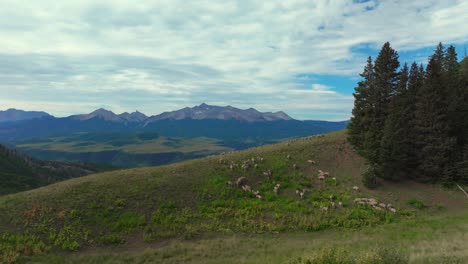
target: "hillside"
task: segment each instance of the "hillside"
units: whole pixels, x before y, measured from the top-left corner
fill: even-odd
[[[108,172],[69,180],[31,191],[0,197],[0,232],[5,233],[0,239],[0,247],[4,259],[14,260],[21,258],[39,262],[58,263],[118,263],[133,262],[148,263],[161,261],[168,263],[284,263],[298,257],[306,256],[326,246],[351,247],[354,252],[371,250],[378,245],[404,248],[413,260],[425,262],[428,257],[436,261],[448,254],[462,261],[468,259],[468,251],[463,246],[468,228],[468,201],[459,190],[444,189],[436,185],[425,185],[413,182],[397,183],[383,183],[379,189],[371,191],[361,186],[360,173],[367,168],[362,158],[356,155],[345,140],[345,132],[338,132],[320,136],[315,136],[252,149],[165,166]],[[353,203],[358,198],[374,198],[386,205],[385,209]],[[240,177],[246,177],[251,190],[259,191],[260,199],[254,194],[232,185]],[[320,181],[318,171],[328,172],[330,176]],[[447,240],[448,245],[434,245]],[[278,192],[274,192],[276,184],[280,184]],[[78,251],[70,255],[63,251]]]
[[[88,164],[70,163],[50,161],[44,161],[32,158],[19,152],[10,149],[0,144],[0,195],[32,189],[62,180],[68,179],[93,173],[105,170],[104,167],[100,167]]]

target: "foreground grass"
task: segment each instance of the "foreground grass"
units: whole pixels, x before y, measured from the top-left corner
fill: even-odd
[[[152,262],[163,261],[169,263],[191,262],[198,263],[279,263],[310,254],[325,246],[348,247],[361,247],[363,252],[372,251],[377,241],[384,241],[383,246],[394,246],[405,249],[422,241],[435,241],[429,234],[442,229],[449,234],[438,239],[455,238],[461,227],[466,235],[466,226],[459,223],[467,223],[468,204],[462,194],[434,186],[409,184],[401,186],[389,183],[374,191],[364,189],[360,183],[360,174],[366,167],[363,160],[352,152],[345,140],[344,131],[320,137],[297,140],[229,154],[160,167],[115,171],[71,180],[24,193],[0,197],[0,257],[6,262],[31,260],[31,256],[39,262],[89,262],[94,263],[127,261],[132,262]],[[353,204],[354,197],[375,197],[396,207],[399,212],[377,211],[367,206],[357,206]],[[261,192],[262,201],[251,194],[227,185],[227,181],[234,181],[241,176],[247,177],[252,188]],[[229,163],[241,164],[244,160],[261,157],[265,160],[245,171],[239,167],[230,169]],[[409,257],[416,261],[418,253],[425,258],[431,252],[421,243],[421,248],[412,250]],[[317,179],[317,169],[328,171],[337,181],[329,179],[322,182]],[[329,206],[331,202],[342,203],[344,207],[322,212],[321,207]],[[303,200],[295,193],[297,189],[308,189]],[[282,184],[278,195],[272,191],[276,183]],[[263,177],[264,170],[273,170],[273,177]],[[352,186],[360,186],[360,191],[354,191]],[[414,207],[421,202],[425,207]],[[69,251],[77,253],[70,258]],[[443,214],[446,218],[436,218]]]
[[[130,246],[118,246],[102,248],[97,252],[92,248],[79,253],[52,255],[45,255],[28,259],[33,262],[56,263],[234,263],[409,263],[466,263],[468,259],[468,248],[465,243],[468,236],[468,213],[454,216],[433,217],[424,219],[412,219],[397,223],[365,228],[358,230],[329,230],[311,233],[299,233],[295,232],[276,234],[240,234],[225,236],[218,236],[187,240],[176,239],[154,244],[141,244]],[[343,262],[316,262],[323,259],[332,260],[340,260]],[[382,257],[389,259],[392,262],[384,262]]]

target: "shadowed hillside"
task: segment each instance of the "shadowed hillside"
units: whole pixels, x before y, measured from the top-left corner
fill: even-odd
[[[14,150],[9,149],[2,145],[0,145],[0,195],[10,193],[32,189],[62,180],[68,179],[85,175],[102,171],[107,168],[88,164],[73,163],[49,161],[44,161],[32,158]]]

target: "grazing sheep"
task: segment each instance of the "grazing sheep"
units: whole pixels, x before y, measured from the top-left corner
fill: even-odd
[[[336,207],[336,206],[335,202],[331,202],[331,204],[330,202],[331,208],[335,209]]]
[[[230,170],[232,171],[234,168],[233,164],[230,165]]]
[[[322,181],[325,179],[325,176],[321,175],[319,175],[318,179]]]
[[[386,209],[387,208],[386,204],[382,203],[379,203],[379,207],[383,208],[381,209]]]
[[[241,188],[246,192],[252,192],[252,190],[250,186],[248,185],[243,185]]]
[[[387,204],[387,209],[392,208],[394,206],[391,204]]]
[[[320,210],[325,213],[329,212],[328,211],[328,207],[321,207]]]
[[[397,212],[395,208],[389,208],[388,210],[394,213],[395,214]]]
[[[236,185],[239,187],[243,187],[241,186],[247,185],[248,181],[247,178],[243,177],[239,177],[236,182]]]
[[[301,199],[305,198],[304,197],[304,192],[300,192],[299,194]]]
[[[297,170],[298,169],[298,165],[297,164],[293,164],[293,170]]]
[[[358,191],[360,189],[358,188],[360,187],[356,186],[351,187],[354,189],[352,190]]]
[[[260,195],[256,195],[256,197],[260,200],[262,200],[262,196]]]
[[[270,180],[272,177],[272,171],[270,170],[265,171],[267,172],[263,172],[263,175],[269,178]]]
[[[317,163],[313,160],[308,160],[307,162],[313,165],[314,165]]]
[[[296,190],[296,194],[299,195],[300,191],[298,190]]]
[[[341,201],[339,203],[338,201],[338,205],[341,209],[343,206],[343,205]]]

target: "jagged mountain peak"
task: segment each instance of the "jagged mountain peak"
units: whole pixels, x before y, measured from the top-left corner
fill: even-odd
[[[273,113],[269,112],[263,113],[253,108],[243,109],[236,108],[228,105],[224,107],[220,106],[209,105],[205,103],[192,107],[188,107],[178,110],[164,113],[148,118],[147,123],[155,122],[155,121],[167,119],[177,120],[188,119],[194,119],[199,120],[206,119],[229,120],[237,120],[247,122],[276,121],[281,120],[291,120],[293,119],[283,112],[279,112]]]

